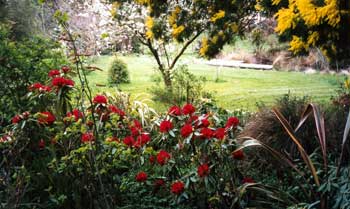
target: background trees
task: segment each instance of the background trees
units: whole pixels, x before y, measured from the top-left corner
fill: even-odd
[[[254,7],[256,1],[224,1],[218,0],[212,1],[196,0],[198,1],[186,0],[177,1],[139,0],[110,0],[113,2],[112,13],[117,20],[133,31],[141,43],[147,47],[157,62],[158,68],[163,78],[165,86],[171,89],[172,83],[171,77],[177,62],[187,49],[196,39],[202,35],[199,52],[201,56],[208,57],[212,57],[218,53],[225,43],[231,40],[232,36],[243,31],[245,27],[253,21]],[[179,47],[176,50],[170,49],[175,46],[171,44],[174,40]]]

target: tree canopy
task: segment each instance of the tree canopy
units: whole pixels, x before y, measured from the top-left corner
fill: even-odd
[[[166,1],[162,0],[111,0],[113,7],[112,13],[116,19],[123,23],[128,27],[133,29],[141,42],[148,47],[157,61],[159,69],[163,76],[166,86],[171,85],[171,74],[175,64],[190,44],[194,42],[199,36],[203,34],[199,51],[200,55],[206,57],[212,57],[218,53],[225,43],[231,40],[233,34],[240,34],[254,19],[254,11],[255,1],[245,1],[241,0],[231,1],[213,0],[215,1],[197,0],[181,0],[176,1],[170,0]],[[182,44],[180,49],[172,55],[167,45],[175,40],[177,43]]]

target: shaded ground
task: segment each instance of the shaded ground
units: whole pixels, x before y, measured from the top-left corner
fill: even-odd
[[[334,95],[337,88],[344,79],[343,77],[334,75],[308,74],[297,72],[281,72],[272,70],[268,71],[230,68],[222,68],[198,63],[194,58],[189,56],[182,58],[182,63],[188,64],[190,71],[197,75],[201,75],[206,77],[208,81],[206,84],[206,90],[213,92],[220,106],[230,109],[241,108],[254,110],[257,102],[263,102],[270,105],[278,97],[290,91],[292,94],[302,96],[307,95],[312,97],[313,101],[319,102],[322,101],[328,101],[332,95]],[[131,77],[131,83],[119,86],[123,91],[131,93],[132,98],[143,101],[158,109],[163,109],[162,105],[150,101],[151,96],[148,92],[149,89],[156,85],[153,78],[157,77],[158,73],[155,69],[156,65],[152,57],[145,55],[138,56],[132,55],[128,56],[118,56],[128,64]],[[105,71],[96,71],[89,74],[89,79],[96,92],[101,91],[106,91],[113,92],[117,88],[109,87],[97,87],[96,84],[107,85],[108,67],[112,60],[112,56],[103,56],[95,59],[94,64]]]

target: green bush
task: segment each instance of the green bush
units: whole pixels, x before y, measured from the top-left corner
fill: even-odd
[[[28,107],[28,101],[25,95],[30,84],[34,82],[42,82],[46,80],[47,73],[52,69],[56,68],[67,62],[60,49],[60,45],[55,42],[38,37],[29,38],[18,41],[13,39],[11,35],[11,29],[8,25],[0,24],[0,106],[0,128],[8,124],[10,117],[16,113],[25,111]]]
[[[111,65],[111,66],[108,71],[108,81],[110,85],[117,85],[123,83],[130,83],[129,73],[127,67],[127,65],[121,60],[115,57]]]
[[[183,65],[176,69],[172,77],[172,87],[171,92],[167,89],[160,85],[154,86],[151,90],[151,92],[154,96],[154,100],[162,102],[168,104],[181,104],[186,102],[188,103],[192,103],[196,101],[205,96],[210,98],[214,97],[210,93],[203,90],[206,81],[205,77],[198,77],[191,73],[185,65]]]

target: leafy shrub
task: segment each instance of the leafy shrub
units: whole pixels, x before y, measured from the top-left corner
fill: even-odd
[[[129,73],[127,69],[127,65],[121,60],[115,57],[111,65],[111,66],[108,71],[108,81],[110,85],[117,85],[123,83],[128,83],[130,82]]]
[[[188,70],[187,66],[183,65],[176,69],[173,75],[172,80],[172,87],[170,92],[165,88],[160,85],[154,86],[151,90],[151,92],[154,96],[154,100],[162,102],[168,104],[181,104],[185,102],[190,103],[194,103],[192,102],[199,100],[203,96],[213,96],[209,93],[202,90],[206,81],[205,77],[198,77],[193,74]]]
[[[0,184],[0,202],[6,208],[31,208],[35,207],[46,208],[145,208],[201,208],[210,205],[217,208],[241,208],[250,203],[246,201],[247,195],[245,188],[250,184],[255,185],[253,179],[245,177],[238,167],[245,153],[232,153],[237,147],[235,139],[239,125],[239,119],[231,115],[226,111],[206,103],[198,107],[188,104],[182,107],[172,106],[167,113],[159,115],[141,105],[129,106],[126,101],[121,104],[112,102],[119,100],[103,95],[96,95],[92,101],[92,105],[85,105],[80,100],[76,104],[82,104],[77,107],[70,99],[71,95],[78,90],[67,73],[62,69],[49,72],[50,78],[43,84],[32,84],[28,95],[31,106],[25,112],[15,115],[0,140],[1,161],[0,176],[2,180]]]
[[[25,95],[30,84],[34,82],[42,82],[46,80],[46,76],[49,70],[53,69],[66,63],[66,59],[61,52],[59,44],[42,38],[36,37],[19,41],[12,40],[10,27],[4,24],[0,24],[0,93],[0,129],[8,124],[11,117],[16,113],[25,111],[28,107],[28,100]]]

